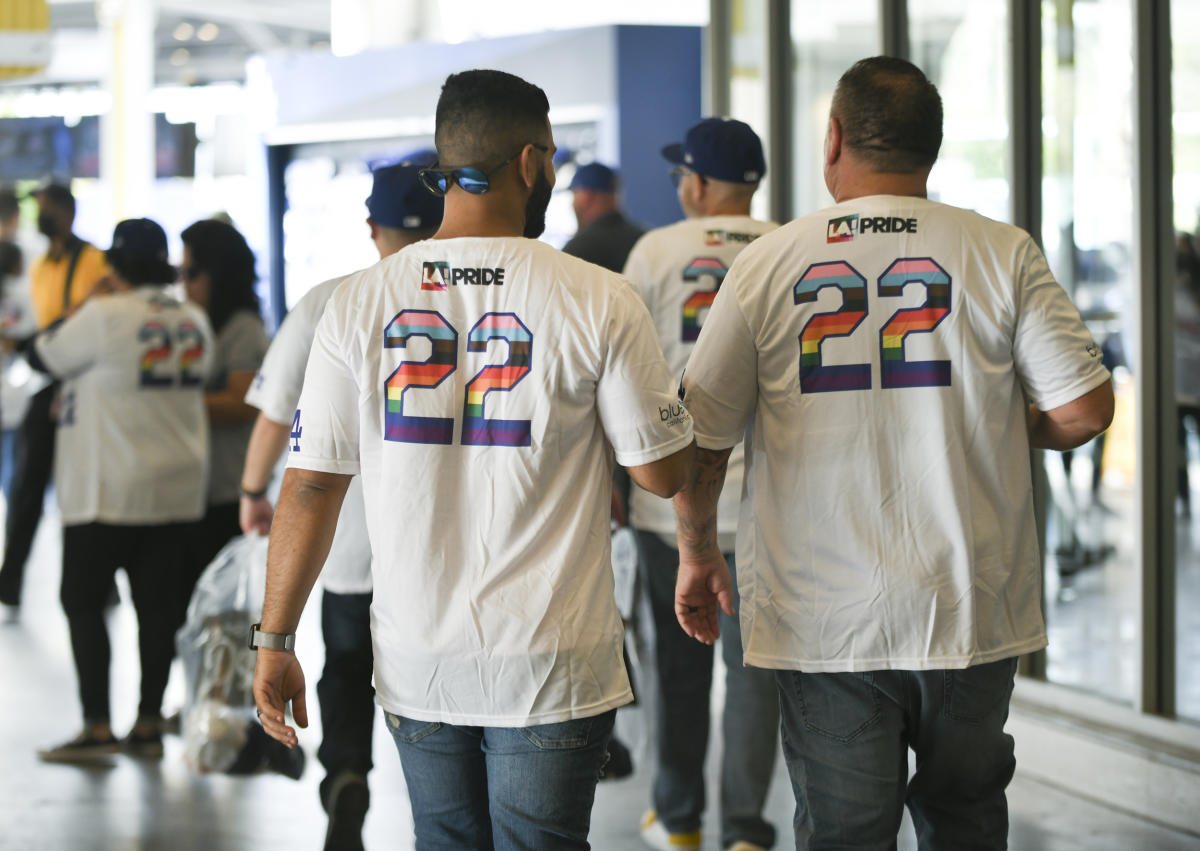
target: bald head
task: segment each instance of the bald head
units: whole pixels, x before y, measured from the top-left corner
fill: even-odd
[[[844,73],[835,88],[830,115],[840,123],[843,145],[873,170],[883,173],[911,174],[930,169],[936,160],[942,139],[943,118],[942,103],[936,88],[915,65],[897,58],[880,56],[861,60]]]
[[[548,118],[549,104],[543,89],[513,75],[495,70],[473,70],[451,75],[444,83],[436,112],[435,142],[440,165],[447,168],[473,166],[482,168],[493,167],[519,152],[523,145],[533,142],[551,144]]]

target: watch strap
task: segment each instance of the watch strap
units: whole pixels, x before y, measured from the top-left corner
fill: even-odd
[[[262,631],[259,623],[255,623],[250,628],[248,645],[251,650],[263,647],[270,649],[290,651],[294,649],[295,633],[275,633]]]

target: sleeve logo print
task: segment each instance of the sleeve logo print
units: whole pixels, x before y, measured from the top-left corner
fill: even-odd
[[[677,403],[671,402],[665,407],[659,406],[660,421],[670,426],[675,426],[685,424],[690,420],[690,415],[684,405]]]
[[[505,268],[473,267],[451,267],[446,261],[425,261],[422,266],[421,287],[422,291],[446,291],[449,286],[504,286]]]

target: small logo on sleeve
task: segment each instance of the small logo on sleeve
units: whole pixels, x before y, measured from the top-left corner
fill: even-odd
[[[1090,357],[1094,359],[1102,356],[1101,350],[1094,342],[1090,342],[1085,348],[1085,350]]]
[[[665,406],[659,406],[660,421],[666,425],[673,426],[684,424],[690,420],[690,414],[682,403],[670,402]]]
[[[425,261],[422,268],[421,290],[430,291],[446,291],[449,286],[504,286],[505,271],[504,267],[451,267],[446,261]]]

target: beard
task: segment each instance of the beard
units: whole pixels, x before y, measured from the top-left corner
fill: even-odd
[[[552,186],[544,172],[540,170],[525,208],[525,222],[523,236],[532,239],[539,237],[545,229],[545,216],[551,196]]]

